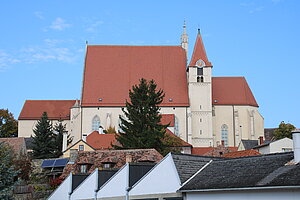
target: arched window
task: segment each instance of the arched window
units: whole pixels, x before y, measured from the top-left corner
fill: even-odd
[[[201,76],[200,81],[200,82],[204,82],[204,80],[203,76]]]
[[[94,131],[98,131],[100,126],[100,119],[97,115],[95,116],[94,117],[92,121],[92,130]]]
[[[228,126],[225,124],[224,123],[221,127],[221,140],[224,141],[224,146],[226,146],[227,148],[228,144]]]

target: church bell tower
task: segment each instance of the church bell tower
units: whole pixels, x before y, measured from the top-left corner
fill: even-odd
[[[199,28],[193,52],[192,57],[187,69],[188,82],[189,94],[190,105],[189,120],[190,124],[187,124],[190,128],[188,135],[194,147],[204,147],[213,146],[214,142],[213,141],[212,118],[212,64],[208,60],[202,39]]]

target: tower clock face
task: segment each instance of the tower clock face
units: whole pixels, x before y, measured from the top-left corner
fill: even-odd
[[[204,67],[205,66],[205,62],[203,60],[199,59],[196,63],[196,66],[200,67]]]

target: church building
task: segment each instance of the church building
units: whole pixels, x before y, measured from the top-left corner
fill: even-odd
[[[176,135],[196,147],[213,147],[219,145],[223,141],[225,146],[237,147],[242,139],[247,140],[255,140],[264,135],[264,120],[259,112],[257,103],[244,77],[212,77],[213,66],[207,56],[199,29],[191,58],[187,59],[188,45],[188,38],[185,25],[181,38],[181,45],[169,46],[141,46],[119,45],[87,45],[86,49],[81,98],[77,100],[26,100],[19,117],[19,137],[30,137],[33,133],[36,122],[45,110],[48,114],[49,118],[54,123],[60,119],[64,120],[70,133],[74,138],[73,142],[83,139],[101,126],[105,128],[114,127],[118,131],[120,122],[119,115],[123,115],[121,108],[125,106],[125,101],[130,99],[128,93],[132,86],[139,83],[139,79],[144,78],[148,80],[152,79],[158,84],[157,88],[163,89],[165,93],[164,101],[160,105],[163,118],[169,120],[172,125],[168,128]]]

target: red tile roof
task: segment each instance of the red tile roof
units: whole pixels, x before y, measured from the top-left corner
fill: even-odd
[[[180,144],[176,146],[179,147],[192,147],[192,145],[186,142],[179,137],[177,136],[168,129],[166,129],[166,134],[167,134],[172,137],[175,138],[177,138],[179,140]]]
[[[162,155],[158,153],[155,149],[130,149],[128,150],[123,150],[101,151],[89,151],[91,152],[86,151],[78,152],[78,156],[74,164],[67,164],[61,176],[63,179],[67,177],[71,172],[76,174],[81,172],[78,170],[81,168],[77,167],[81,164],[85,164],[86,163],[91,164],[91,168],[89,169],[89,173],[91,173],[97,168],[102,168],[104,167],[104,163],[108,160],[116,161],[114,168],[120,168],[126,164],[126,158],[130,157],[131,158],[131,162],[134,163],[146,161],[150,161],[154,163],[158,163],[163,157]]]
[[[14,153],[19,154],[17,155],[24,154],[26,153],[26,148],[25,139],[22,137],[14,137],[12,138],[0,138],[0,142],[3,142],[7,144],[13,149]]]
[[[192,155],[197,155],[214,156],[219,156],[218,154],[216,155],[216,153],[223,152],[221,153],[225,153],[237,151],[238,147],[226,147],[219,145],[221,146],[215,147],[193,147],[192,150]]]
[[[43,112],[47,112],[49,120],[50,119],[70,119],[70,108],[75,104],[76,100],[26,100],[19,117],[18,119],[40,119],[42,115]]]
[[[188,93],[186,74],[186,52],[179,46],[121,46],[99,45],[88,45],[87,50],[85,64],[83,85],[82,98],[82,107],[95,106],[124,106],[126,98],[129,101],[128,92],[134,84],[138,84],[140,78],[144,78],[149,80],[154,79],[158,86],[164,90],[165,96],[161,106],[189,106]]]
[[[193,52],[191,60],[189,66],[196,66],[196,62],[201,59],[202,60],[205,62],[205,66],[212,66],[212,65],[208,60],[205,49],[200,32],[201,31],[199,31],[197,36]]]
[[[115,137],[116,133],[106,134],[99,134],[99,132],[97,131],[95,131],[93,132],[87,136],[86,141],[86,143],[93,147],[94,149],[99,150],[110,150],[114,147],[111,146],[111,144],[116,144],[117,141],[116,141]],[[181,144],[178,146],[183,147],[191,147],[192,145],[186,142],[171,132],[170,130],[166,129],[166,134],[170,135],[169,136],[178,138]]]
[[[249,105],[258,107],[258,105],[249,87],[245,78],[243,77],[213,77],[212,80],[212,100],[213,105]]]
[[[174,127],[175,119],[175,115],[173,114],[162,114],[161,123],[163,125],[168,125],[166,124],[170,123],[169,127]]]
[[[239,151],[227,153],[221,156],[224,157],[244,157],[249,156],[260,155],[262,154],[257,151],[253,149],[251,149],[247,150]]]
[[[87,136],[86,140],[87,144],[88,144],[94,148],[94,149],[99,150],[107,150],[112,149],[111,143],[112,144],[116,144],[115,133],[107,134],[99,134],[99,132],[97,131],[95,131],[93,132]]]

